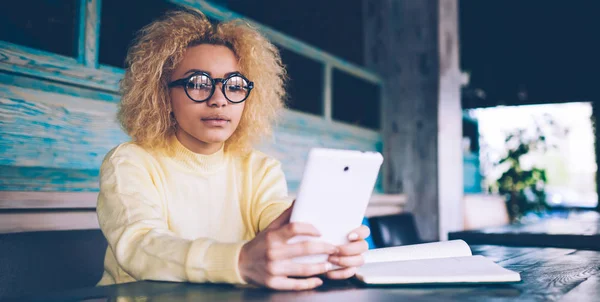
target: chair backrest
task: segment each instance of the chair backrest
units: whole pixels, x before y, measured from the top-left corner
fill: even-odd
[[[70,231],[54,231],[19,233],[0,234],[0,300],[10,297],[37,294],[83,287],[93,286],[100,280],[103,270],[104,255],[108,244],[100,230],[72,230]]]
[[[373,241],[372,236],[373,235],[369,235],[365,240],[368,244],[368,248],[371,249],[377,248],[376,247]],[[362,223],[362,225],[364,225],[370,228],[369,219],[366,217],[364,217]]]
[[[402,213],[390,215],[370,217],[369,220],[373,240],[376,247],[379,248],[413,244],[417,244],[422,242],[418,233],[414,218],[411,212],[402,212]]]

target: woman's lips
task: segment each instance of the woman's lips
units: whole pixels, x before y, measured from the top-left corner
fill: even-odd
[[[204,124],[205,125],[211,127],[221,127],[226,125],[230,120],[226,117],[218,116],[216,117],[212,117],[202,118],[201,120]]]

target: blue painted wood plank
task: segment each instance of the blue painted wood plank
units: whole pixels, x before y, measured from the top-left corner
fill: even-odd
[[[18,45],[3,41],[0,41],[0,70],[42,78],[102,90],[109,92],[119,92],[119,82],[123,76],[124,71],[113,70],[110,72],[100,69],[90,68],[78,63],[76,59],[62,56]]]
[[[121,131],[116,120],[116,104],[94,100],[0,84],[0,165],[10,165],[26,167],[43,167],[65,169],[98,169],[104,155],[113,147],[129,138]]]
[[[26,167],[4,166],[0,165],[0,191],[46,191],[93,192],[98,191],[98,169],[85,170],[71,169],[63,169],[32,167]]]
[[[327,121],[320,117],[288,110],[276,130],[274,140],[262,143],[259,149],[273,156],[282,162],[284,172],[287,178],[290,191],[295,192],[299,185],[308,153],[311,148],[318,147],[367,151],[381,151],[382,138],[378,132],[341,123]],[[382,192],[380,179],[376,186],[375,192]]]
[[[98,66],[99,70],[110,73],[123,74],[124,74],[124,69],[108,65],[103,65],[101,64]]]
[[[116,93],[104,92],[99,90],[89,89],[71,85],[67,85],[42,79],[0,72],[0,83],[7,85],[47,92],[68,95],[81,98],[99,100],[114,103],[118,103],[121,97]]]

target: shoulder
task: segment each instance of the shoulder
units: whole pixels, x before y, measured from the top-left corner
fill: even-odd
[[[254,166],[259,167],[268,168],[277,167],[281,166],[281,162],[275,158],[259,150],[254,149],[247,153],[244,157],[244,161]]]
[[[144,165],[150,162],[153,157],[151,152],[133,142],[126,142],[116,146],[107,153],[103,160],[103,165],[115,165],[122,162],[126,162],[135,164]]]
[[[281,162],[275,158],[265,153],[255,149],[253,149],[245,154],[238,157],[239,160],[244,170],[251,173],[252,175],[260,177],[260,176],[270,172],[271,171],[281,171]]]

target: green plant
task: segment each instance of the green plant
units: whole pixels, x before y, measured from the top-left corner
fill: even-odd
[[[552,135],[559,136],[566,131],[560,130],[550,117],[546,117],[546,123],[543,125],[537,124],[534,135],[529,133],[524,129],[518,129],[510,133],[505,140],[507,148],[506,155],[495,166],[502,166],[506,169],[496,181],[495,185],[498,192],[506,197],[507,208],[511,222],[518,222],[526,215],[530,213],[540,214],[547,210],[546,196],[545,187],[547,183],[546,171],[544,168],[533,165],[526,169],[523,164],[523,160],[526,156],[534,154],[543,154],[551,148],[556,148],[556,146],[548,142],[546,133],[552,129]]]
[[[509,168],[500,176],[496,183],[498,187],[498,192],[506,197],[507,209],[512,222],[518,221],[525,215],[531,212],[543,212],[548,207],[545,201],[546,195],[544,189],[547,180],[545,170],[534,167],[529,170],[525,170],[520,167],[519,160],[515,156],[523,151],[522,146],[516,150],[509,151],[509,155],[503,159],[503,162],[510,162]]]

